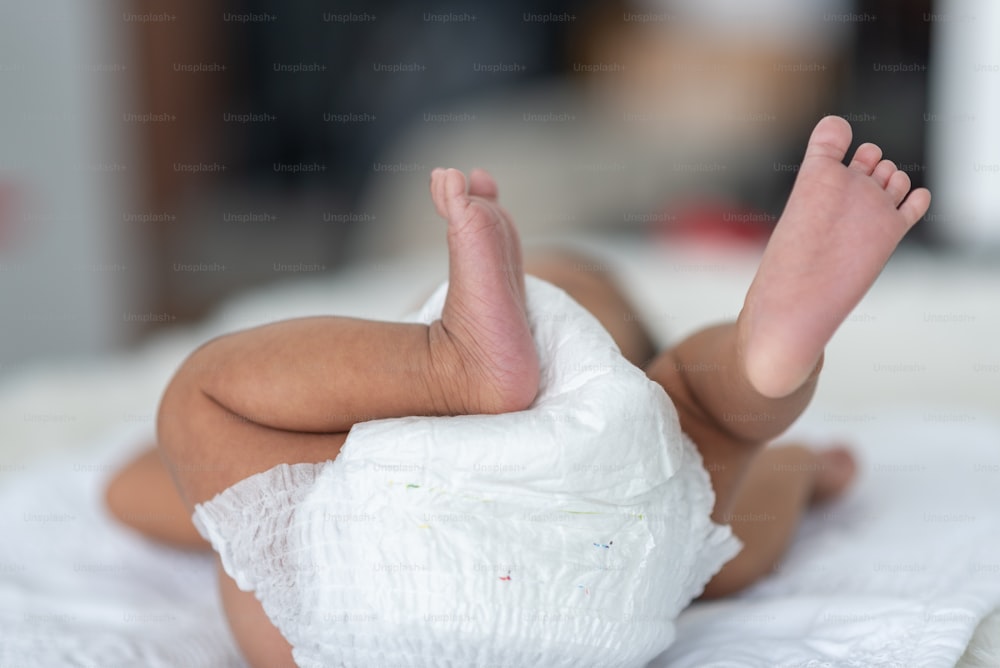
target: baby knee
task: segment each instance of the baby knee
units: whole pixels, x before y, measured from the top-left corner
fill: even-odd
[[[205,353],[211,341],[192,352],[180,366],[168,384],[161,398],[156,419],[157,440],[160,450],[169,456],[176,451],[174,447],[190,439],[189,428],[196,413],[206,397],[204,390],[209,376],[213,371],[210,355]]]

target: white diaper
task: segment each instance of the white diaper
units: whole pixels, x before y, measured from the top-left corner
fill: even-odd
[[[528,309],[542,370],[540,394],[529,410],[511,414],[377,420],[355,425],[336,460],[318,464],[282,465],[239,482],[195,510],[194,521],[241,589],[255,592],[269,617],[293,646],[296,663],[304,667],[487,666],[560,668],[642,666],[674,641],[676,616],[740,547],[730,530],[709,520],[715,497],[698,451],[680,429],[675,410],[663,389],[626,361],[601,325],[561,290],[529,276]],[[440,314],[447,286],[442,286],[412,320],[429,323]]]

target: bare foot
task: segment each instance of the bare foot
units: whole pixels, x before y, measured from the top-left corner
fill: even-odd
[[[527,318],[525,298],[525,285],[519,237],[509,215],[497,202],[497,186],[492,177],[484,170],[475,170],[470,174],[468,190],[464,173],[454,169],[435,169],[431,176],[431,195],[438,213],[448,221],[449,287],[441,318],[431,325],[430,336],[436,367],[441,374],[442,383],[459,391],[448,393],[447,408],[450,414],[499,413],[526,409],[533,402],[539,387],[539,362]]]
[[[860,145],[849,166],[842,163],[852,138],[850,124],[837,116],[823,118],[814,129],[791,196],[769,242],[739,318],[740,334],[747,378],[758,392],[770,398],[786,397],[800,387],[817,366],[826,343],[872,285],[900,240],[928,209],[931,194],[924,187],[910,192],[910,178],[890,161],[881,159],[881,149],[872,143]]]

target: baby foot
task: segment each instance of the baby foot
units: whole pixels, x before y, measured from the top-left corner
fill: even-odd
[[[518,234],[508,214],[497,202],[497,186],[492,177],[484,170],[475,170],[470,174],[468,190],[464,173],[454,169],[435,169],[431,176],[431,195],[438,213],[448,221],[449,287],[441,318],[431,325],[431,343],[440,386],[449,390],[443,393],[448,414],[500,413],[526,409],[533,402],[539,387],[539,362],[527,318],[525,296],[525,282]]]
[[[821,120],[814,129],[790,198],[769,242],[739,318],[741,344],[747,379],[760,394],[774,398],[787,396],[800,387],[815,369],[827,342],[871,286],[903,236],[929,208],[930,192],[923,188],[910,191],[910,178],[889,160],[881,160],[881,148],[871,143],[860,145],[849,166],[842,163],[853,136],[848,122],[832,115]]]

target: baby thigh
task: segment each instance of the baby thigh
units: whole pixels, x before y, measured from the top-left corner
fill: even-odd
[[[229,626],[245,660],[253,668],[294,668],[296,665],[293,659],[291,646],[269,619],[265,613],[262,606],[253,593],[240,590],[232,579],[223,570],[220,563],[218,567],[220,594],[223,607]]]
[[[195,504],[204,503],[241,480],[283,464],[318,463],[335,459],[347,437],[347,433],[323,433],[303,432],[268,427],[269,415],[236,415],[205,394],[198,376],[198,357],[192,356],[178,372],[167,388],[160,405],[157,423],[158,447],[189,510],[193,510]]]
[[[317,463],[335,459],[347,437],[346,433],[321,434],[276,429],[265,426],[266,416],[241,416],[230,412],[204,394],[190,368],[182,368],[168,387],[160,406],[158,425],[158,443],[160,451],[190,512],[197,503],[205,503],[239,481],[282,464]],[[234,637],[245,659],[252,668],[295,666],[289,644],[269,619],[253,592],[242,592],[219,565],[220,592],[223,608]]]

